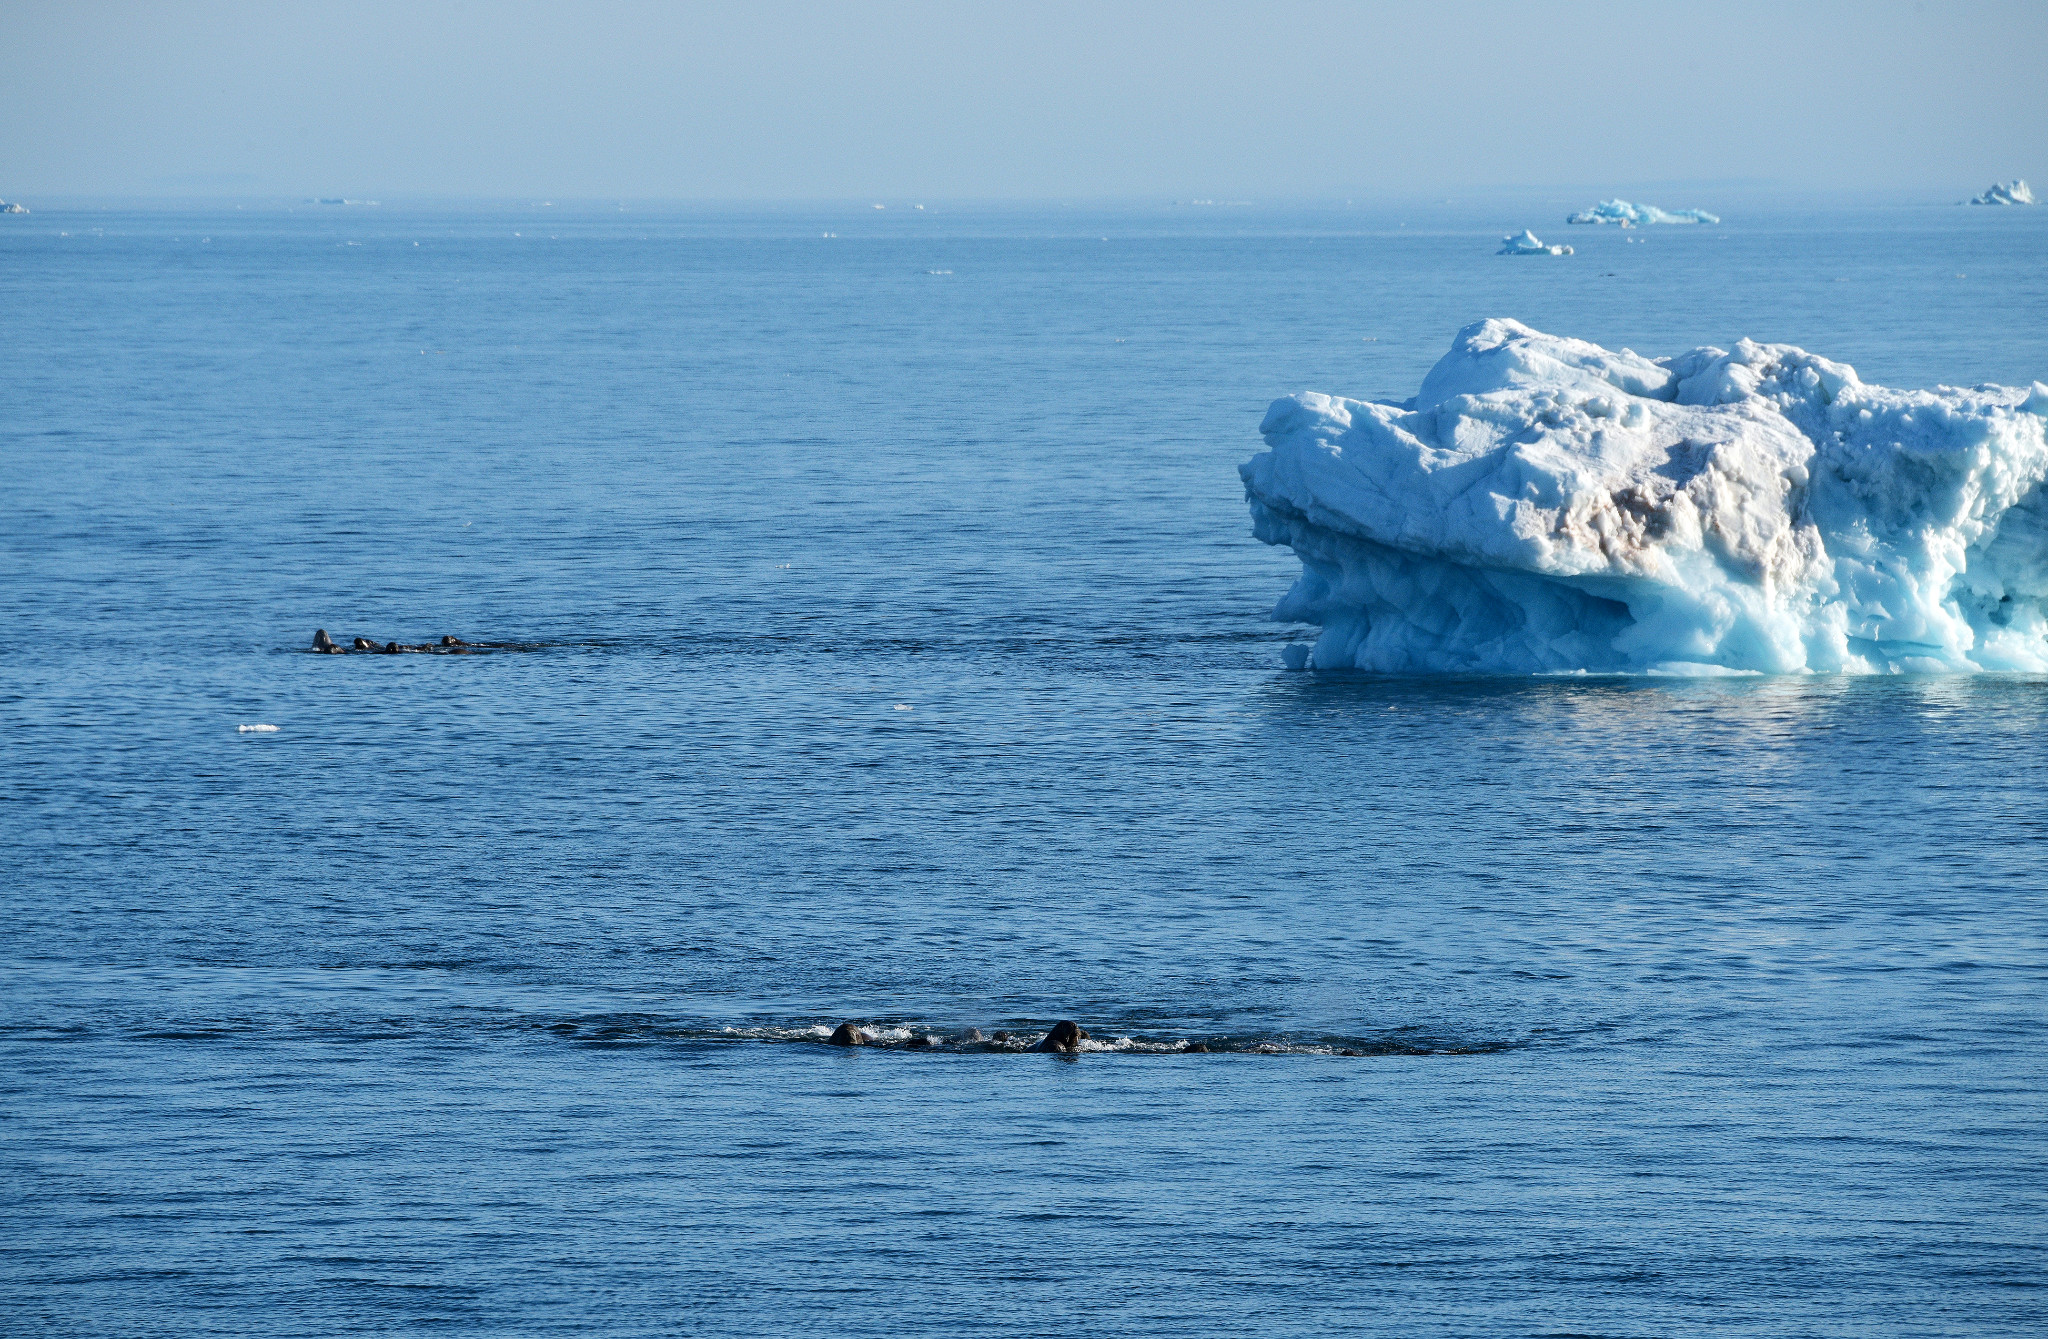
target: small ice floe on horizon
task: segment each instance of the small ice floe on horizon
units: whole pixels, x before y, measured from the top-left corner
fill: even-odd
[[[1979,206],[2032,205],[2038,203],[2024,179],[2015,179],[2007,183],[1994,183],[1981,194],[1963,203]]]
[[[905,703],[898,703],[893,705],[893,710],[905,712],[913,710],[913,705]]]
[[[252,723],[237,725],[238,733],[274,733],[280,730],[279,725],[264,723]]]
[[[0,199],[0,214],[26,215],[32,211],[18,202],[7,202]]]
[[[1720,224],[1720,217],[1699,209],[1667,211],[1653,205],[1638,205],[1617,198],[1600,203],[1589,209],[1568,215],[1567,224],[1617,224],[1623,228],[1659,224]]]
[[[2048,384],[1900,391],[1863,383],[1851,367],[1784,344],[1737,343],[1652,359],[1494,318],[1465,327],[1407,402],[1301,394],[1275,401],[1260,428],[1268,448],[1240,468],[1258,539],[1295,550],[1303,570],[1272,618],[1322,627],[1310,657],[1316,669],[1394,673],[1615,674],[2048,672]]]
[[[935,276],[949,276],[953,274],[953,271],[949,269],[927,269],[924,274]]]
[[[1529,230],[1525,230],[1518,235],[1510,235],[1503,238],[1503,243],[1496,255],[1532,256],[1537,255],[1564,256],[1574,254],[1573,248],[1568,245],[1546,245]]]

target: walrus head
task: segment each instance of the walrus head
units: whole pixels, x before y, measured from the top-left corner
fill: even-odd
[[[1039,1051],[1069,1053],[1077,1052],[1081,1041],[1089,1035],[1071,1020],[1062,1020],[1053,1026],[1042,1041],[1032,1049]]]

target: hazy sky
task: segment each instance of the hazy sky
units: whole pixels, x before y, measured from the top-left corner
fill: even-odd
[[[586,197],[1283,197],[1403,194],[1487,187],[1717,181],[1966,194],[2012,174],[2048,178],[2048,3],[1726,3],[1258,3],[601,4],[352,0],[321,4],[127,4],[0,2],[0,194],[301,194]]]

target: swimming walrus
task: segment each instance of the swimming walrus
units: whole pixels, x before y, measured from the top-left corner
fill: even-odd
[[[1055,1024],[1041,1041],[1028,1049],[1034,1052],[1074,1053],[1078,1051],[1080,1042],[1089,1035],[1071,1020],[1064,1020]]]
[[[344,650],[335,644],[325,629],[316,629],[313,640],[313,649],[316,653],[329,654],[342,654]]]
[[[865,1045],[868,1039],[863,1031],[851,1022],[843,1022],[830,1036],[828,1044],[851,1047]]]

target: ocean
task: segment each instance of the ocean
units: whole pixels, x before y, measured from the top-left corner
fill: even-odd
[[[1405,398],[1463,324],[1492,315],[1656,356],[1748,337],[1797,343],[1891,387],[2048,381],[2048,210],[1666,199],[1720,207],[1718,227],[1566,228],[1578,200],[1300,206],[655,208],[647,205],[58,207],[0,219],[0,862],[0,1333],[30,1335],[441,1333],[528,1335],[2038,1335],[2048,1316],[2048,682],[2036,677],[1425,679],[1283,672],[1280,648],[1313,632],[1268,621],[1298,564],[1252,539],[1238,474],[1269,400],[1300,390]],[[309,655],[316,627],[348,639],[505,643],[466,655]],[[1499,237],[1527,225],[1574,257],[1498,258]],[[1078,1056],[1022,1052],[1060,1018],[1091,1034]],[[878,1044],[825,1045],[850,1020]]]

